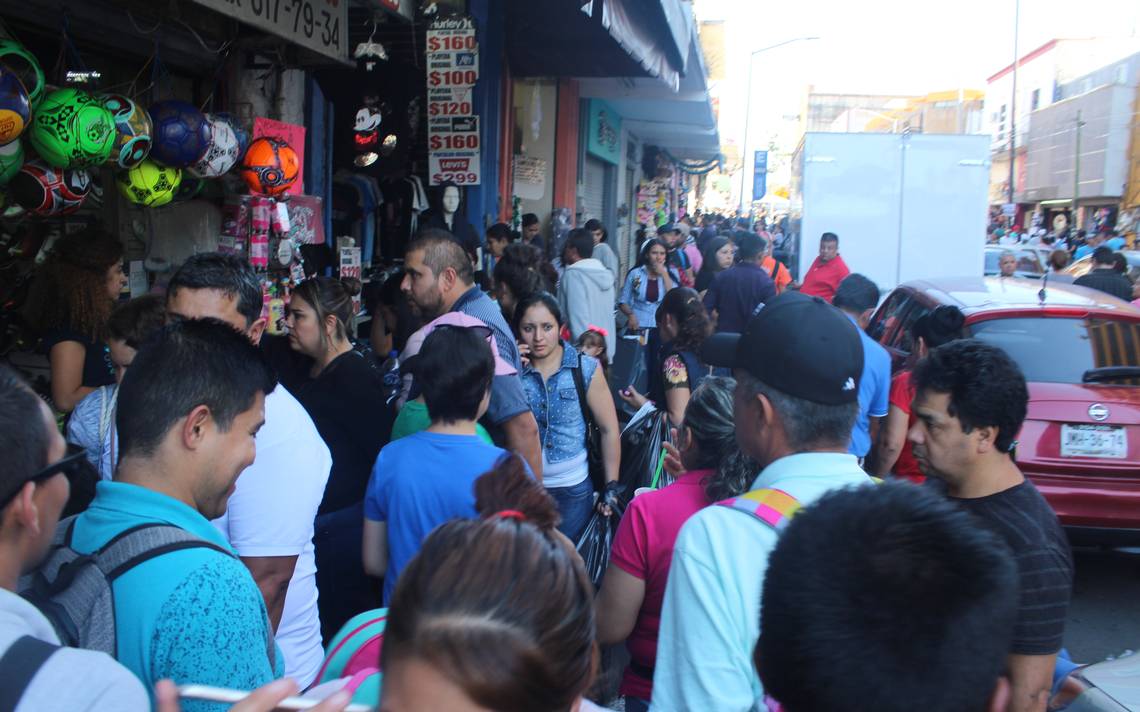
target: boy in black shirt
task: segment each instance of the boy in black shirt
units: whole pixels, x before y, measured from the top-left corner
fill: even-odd
[[[913,410],[917,420],[908,435],[922,472],[943,482],[950,498],[979,517],[987,527],[1007,542],[1015,554],[1020,578],[1020,608],[1008,663],[1012,686],[1011,712],[1043,712],[1048,701],[1057,654],[1061,650],[1066,615],[1072,591],[1073,566],[1069,546],[1056,516],[1034,485],[1023,476],[1013,459],[1015,440],[1026,414],[1028,393],[1023,373],[1002,349],[974,340],[958,340],[933,350],[914,369],[913,380],[916,391]]]

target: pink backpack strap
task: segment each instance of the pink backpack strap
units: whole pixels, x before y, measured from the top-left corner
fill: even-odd
[[[801,504],[789,494],[779,489],[760,489],[745,493],[736,497],[716,502],[716,506],[723,506],[747,513],[779,533],[787,526],[788,522],[801,508]]]

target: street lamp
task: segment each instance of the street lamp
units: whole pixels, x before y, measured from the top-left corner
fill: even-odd
[[[738,210],[742,217],[745,198],[745,177],[748,170],[748,159],[750,155],[748,151],[748,138],[750,118],[754,60],[757,55],[786,45],[802,41],[813,41],[821,38],[814,36],[804,36],[790,39],[752,51],[749,58],[749,68],[744,138],[742,148],[743,152],[740,186],[740,200]]]

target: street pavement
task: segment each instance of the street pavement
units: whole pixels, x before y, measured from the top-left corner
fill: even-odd
[[[1109,656],[1118,656],[1126,650],[1140,651],[1140,550],[1125,551],[1086,548],[1074,550],[1075,576],[1073,597],[1065,633],[1065,643],[1074,662],[1087,663],[1099,661]]]

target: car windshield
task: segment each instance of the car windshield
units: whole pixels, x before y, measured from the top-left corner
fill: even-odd
[[[1140,366],[1140,322],[1099,318],[1061,318],[1018,317],[987,320],[970,325],[972,336],[1003,348],[1021,367],[1029,382],[1082,383],[1086,371],[1103,368]],[[1140,380],[1123,377],[1112,379],[1100,379],[1101,383],[1116,385],[1140,385]]]

